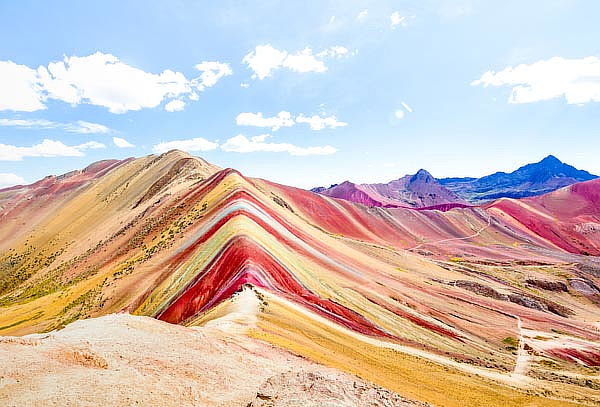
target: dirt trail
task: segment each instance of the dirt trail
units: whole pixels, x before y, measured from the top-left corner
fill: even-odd
[[[529,363],[529,357],[528,353],[525,349],[525,338],[523,334],[522,321],[520,317],[516,315],[512,316],[517,319],[518,337],[518,343],[517,356],[514,369],[512,375],[514,377],[525,377],[527,368]]]

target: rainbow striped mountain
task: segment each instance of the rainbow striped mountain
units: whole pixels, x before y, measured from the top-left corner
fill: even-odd
[[[589,179],[534,196],[479,199],[485,180],[459,179],[436,181],[449,198],[457,196],[461,203],[442,208],[418,208],[334,198],[322,190],[317,193],[244,176],[234,169],[223,169],[177,150],[160,155],[98,162],[80,171],[45,178],[33,184],[0,190],[0,336],[0,357],[8,363],[0,367],[0,404],[15,405],[36,388],[40,406],[58,400],[42,381],[71,383],[60,397],[84,397],[86,382],[117,395],[144,388],[142,400],[151,405],[162,389],[181,405],[294,405],[288,394],[303,382],[329,383],[319,397],[330,397],[332,405],[539,406],[599,405],[600,393],[600,179]],[[151,355],[154,338],[160,338],[162,351],[180,350],[163,360]],[[195,393],[196,381],[222,394],[223,399],[213,401],[210,391]],[[196,367],[196,353],[221,359],[204,362],[205,374]],[[361,186],[360,191],[382,195],[387,189]],[[371,405],[361,398],[360,385],[369,390]],[[311,367],[320,373],[287,374]],[[122,380],[119,372],[132,371]]]

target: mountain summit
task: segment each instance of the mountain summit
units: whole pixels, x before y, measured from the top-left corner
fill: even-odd
[[[414,174],[405,176],[387,183],[363,184],[355,184],[348,181],[325,188],[315,188],[311,191],[328,196],[347,200],[369,206],[388,207],[401,207],[420,208],[459,203],[460,204],[466,203],[463,199],[443,186],[426,170],[421,169]]]
[[[347,181],[327,187],[315,187],[310,191],[331,197],[343,199],[369,206],[384,207],[436,208],[445,210],[457,206],[463,206],[467,204],[476,204],[500,198],[520,198],[541,195],[575,183],[592,180],[599,177],[586,171],[578,169],[563,162],[553,155],[549,155],[538,162],[525,165],[510,173],[499,172],[479,178],[448,178],[436,179],[428,171],[421,169],[414,174],[405,176],[387,183],[357,184]]]
[[[525,165],[510,173],[499,172],[479,178],[448,178],[438,180],[442,185],[468,201],[475,203],[504,197],[513,198],[519,198],[544,194],[575,183],[592,180],[598,177],[586,171],[577,169],[569,164],[564,163],[553,155],[549,155],[539,162]]]

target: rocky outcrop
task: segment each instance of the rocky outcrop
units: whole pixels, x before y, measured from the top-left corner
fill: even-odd
[[[553,281],[534,279],[527,279],[526,282],[529,286],[540,288],[544,290],[556,292],[568,292],[568,288],[566,284],[562,282],[558,281]]]
[[[298,406],[313,407],[328,406],[385,407],[423,407],[430,406],[430,404],[409,400],[399,395],[377,386],[357,380],[349,381],[343,376],[331,375],[324,375],[318,372],[295,372],[291,371],[279,374],[268,379],[260,387],[255,399],[247,407],[293,407]]]

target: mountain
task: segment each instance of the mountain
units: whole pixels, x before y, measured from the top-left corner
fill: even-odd
[[[596,256],[600,255],[597,240],[600,236],[600,178],[591,181],[574,184],[541,196],[525,198],[520,200],[502,199],[495,201],[487,206],[488,209],[504,217],[508,216],[513,227],[532,231],[550,243],[564,250]]]
[[[423,169],[412,175],[408,175],[388,183],[366,184],[355,184],[349,181],[327,187],[315,187],[311,191],[327,196],[351,201],[373,207],[403,207],[447,210],[456,207],[480,204],[500,198],[520,198],[541,195],[575,183],[596,179],[598,177],[583,170],[579,170],[550,155],[539,162],[525,165],[510,173],[500,172],[479,178],[466,177],[462,178],[446,178],[436,179]]]
[[[439,179],[440,184],[470,202],[478,203],[504,197],[513,198],[519,198],[544,194],[575,183],[594,179],[598,177],[586,171],[580,170],[562,162],[554,156],[550,155],[539,162],[525,165],[510,173],[499,172],[480,178],[451,178]]]
[[[355,184],[348,181],[326,188],[320,187],[310,190],[326,196],[343,199],[373,207],[408,207],[417,208],[441,206],[448,204],[467,204],[464,200],[454,193],[443,186],[430,174],[425,170],[421,169],[415,175],[408,175],[388,183],[368,184]]]
[[[96,404],[84,390],[87,382],[99,392],[125,401],[140,389],[152,392],[144,400],[153,405],[154,392],[185,401],[181,405],[287,405],[281,400],[294,400],[294,392],[314,392],[316,398],[344,394],[341,404],[358,405],[363,389],[388,406],[422,401],[438,406],[572,406],[598,403],[599,379],[592,374],[600,364],[600,260],[600,228],[598,208],[600,181],[580,183],[543,196],[521,200],[504,199],[479,207],[458,207],[448,211],[370,207],[246,176],[231,168],[223,169],[177,150],[160,155],[100,162],[80,171],[26,185],[0,190],[0,336],[0,354],[0,400],[7,405],[48,405],[59,397],[54,389],[64,387],[62,405]],[[423,172],[404,184],[436,184]]]
[[[169,324],[152,318],[122,314],[113,314],[98,318],[82,320],[50,335],[29,335],[22,338],[0,341],[0,358],[3,362],[3,385],[0,389],[0,398],[5,406],[127,406],[133,405],[173,407],[187,406],[218,407],[243,406],[266,407],[275,405],[319,407],[324,405],[365,407],[372,406],[429,407],[423,403],[415,402],[354,376],[340,372],[290,354],[266,343],[236,333],[230,326],[243,325],[242,321],[218,321],[210,326],[189,328]],[[6,373],[17,375],[25,370],[28,378],[11,381]],[[35,352],[42,347],[44,352]]]

